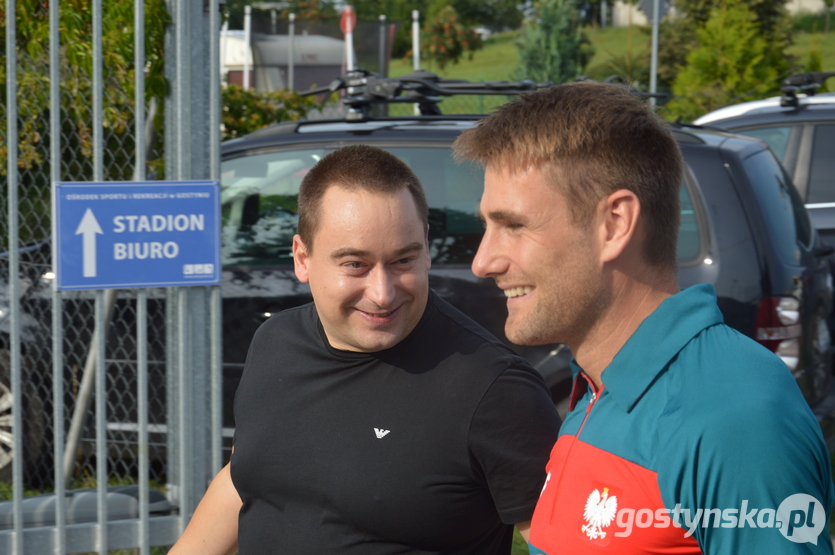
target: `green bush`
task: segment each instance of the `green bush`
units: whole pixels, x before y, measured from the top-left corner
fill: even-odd
[[[792,17],[792,27],[793,31],[798,31],[810,33],[823,32],[826,26],[826,15],[823,13],[816,14],[808,13],[799,13]]]
[[[686,120],[691,120],[705,113],[725,105],[755,99],[778,91],[780,83],[780,74],[768,57],[769,46],[753,13],[746,6],[739,4],[731,7],[725,6],[713,10],[705,25],[696,32],[700,46],[687,55],[687,64],[678,74],[673,84],[674,99],[666,105],[666,115],[671,118],[680,117]]]
[[[536,6],[536,16],[527,22],[523,28],[518,44],[520,63],[515,76],[520,79],[530,79],[540,82],[551,81],[557,83],[565,83],[573,80],[582,74],[594,52],[586,35],[582,30],[579,15],[573,0],[541,0]]]
[[[316,107],[317,101],[315,96],[302,97],[297,92],[289,90],[282,90],[263,93],[251,89],[247,91],[238,85],[230,84],[225,87],[222,92],[222,139],[226,140],[239,137],[274,123],[299,120],[304,118],[310,110]]]

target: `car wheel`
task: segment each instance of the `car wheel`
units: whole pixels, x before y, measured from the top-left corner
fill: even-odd
[[[46,431],[50,423],[46,413],[47,409],[44,402],[26,378],[32,367],[31,362],[24,357],[22,363],[25,384],[22,397],[23,411],[23,437],[24,481],[28,486],[40,489],[52,480],[51,472],[42,466],[51,460],[51,453],[46,453],[49,449],[46,440]],[[11,375],[10,352],[3,348],[0,352],[0,481],[12,482],[12,461],[22,453],[13,440],[13,421],[14,401],[11,386]]]
[[[12,393],[9,387],[4,383],[0,382],[0,480],[6,480],[6,473],[10,474],[13,454],[13,417],[12,413],[13,401]]]

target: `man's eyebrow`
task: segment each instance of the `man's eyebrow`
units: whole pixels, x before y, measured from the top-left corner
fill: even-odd
[[[363,250],[346,247],[335,250],[331,253],[330,257],[335,260],[348,257],[361,257],[365,256],[369,253]]]
[[[396,251],[396,256],[400,256],[413,253],[422,251],[425,247],[424,243],[416,241],[407,245]]]
[[[350,257],[356,257],[361,258],[370,254],[368,251],[347,247],[334,250],[329,257],[334,260]],[[415,252],[419,252],[425,249],[424,243],[415,241],[395,251],[395,256],[401,256]]]
[[[497,210],[488,212],[486,216],[480,209],[478,212],[479,217],[484,223],[488,219],[492,221],[520,221],[524,219],[520,214],[503,210]]]

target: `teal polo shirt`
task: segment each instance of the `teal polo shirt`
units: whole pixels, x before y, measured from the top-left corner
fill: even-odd
[[[531,553],[700,553],[717,554],[769,553],[833,553],[829,533],[830,512],[835,498],[829,454],[817,422],[786,365],[765,347],[725,325],[711,285],[698,285],[670,297],[645,319],[601,375],[602,386],[598,391],[575,362],[571,406],[548,464],[548,477],[532,521]]]

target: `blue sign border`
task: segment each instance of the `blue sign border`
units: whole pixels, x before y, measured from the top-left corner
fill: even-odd
[[[53,239],[54,251],[53,270],[56,275],[54,286],[58,291],[81,290],[146,288],[153,287],[208,286],[220,284],[222,272],[220,250],[221,252],[220,186],[218,181],[210,180],[190,181],[109,182],[56,182],[54,187],[53,208],[55,223],[53,230]],[[70,211],[64,204],[71,200],[62,200],[61,195],[71,189],[77,190],[79,194],[100,195],[112,195],[125,194],[127,189],[140,189],[144,192],[152,192],[172,194],[194,192],[195,187],[210,192],[210,199],[212,203],[211,214],[203,211],[206,216],[206,233],[213,242],[207,249],[208,254],[212,259],[213,268],[211,273],[179,279],[163,276],[158,280],[139,279],[133,281],[130,276],[117,276],[117,280],[109,280],[105,283],[91,282],[94,278],[67,278],[67,264],[77,264],[77,261],[70,262],[65,259],[76,252],[66,253],[62,247],[67,234],[77,235],[77,228],[80,220],[77,213],[73,213],[72,220],[67,220],[66,213]],[[133,207],[146,200],[110,200],[111,203],[124,203],[131,202]],[[99,202],[100,196],[92,201]],[[201,201],[205,202],[205,196]]]

